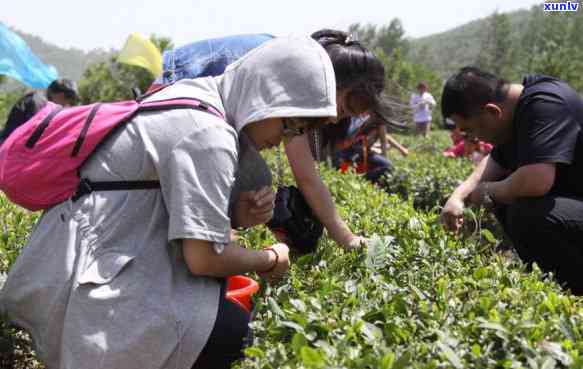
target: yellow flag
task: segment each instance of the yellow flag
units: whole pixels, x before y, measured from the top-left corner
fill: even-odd
[[[137,33],[132,33],[128,38],[123,48],[120,52],[118,58],[118,62],[142,67],[148,70],[156,77],[162,74],[162,55],[156,46],[148,39]]]

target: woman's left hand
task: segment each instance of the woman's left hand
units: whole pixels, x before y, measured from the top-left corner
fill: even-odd
[[[235,222],[237,226],[247,228],[266,223],[273,217],[273,213],[275,200],[275,194],[271,187],[264,187],[257,191],[242,192],[235,206]]]
[[[345,250],[351,250],[358,249],[367,244],[368,239],[364,237],[358,236],[354,236],[347,244],[343,246]]]

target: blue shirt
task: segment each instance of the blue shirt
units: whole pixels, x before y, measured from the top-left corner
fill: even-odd
[[[222,74],[228,65],[237,60],[249,51],[263,43],[273,38],[273,36],[266,34],[247,34],[245,35],[237,35],[194,42],[184,46],[163,53],[163,74],[161,83],[165,84],[170,83],[186,78],[196,78],[210,76],[214,76]]]

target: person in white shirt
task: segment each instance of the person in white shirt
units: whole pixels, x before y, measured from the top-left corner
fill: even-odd
[[[416,134],[426,136],[430,129],[432,114],[432,110],[436,104],[434,97],[428,92],[428,85],[424,82],[420,82],[417,87],[418,94],[412,94],[410,101],[410,105],[413,110],[413,117],[416,127]]]

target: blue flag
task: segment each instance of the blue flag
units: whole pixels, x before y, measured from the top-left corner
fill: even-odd
[[[58,78],[57,70],[52,66],[43,64],[19,36],[0,23],[0,75],[6,75],[34,88],[46,88],[53,81]]]

